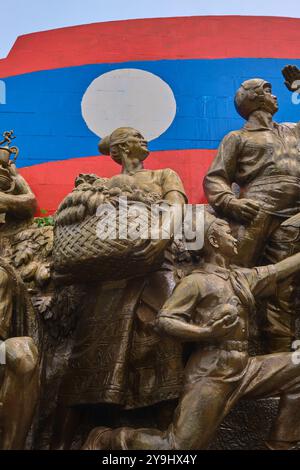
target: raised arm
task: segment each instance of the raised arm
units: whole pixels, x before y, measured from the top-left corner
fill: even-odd
[[[283,280],[288,277],[297,272],[300,271],[300,253],[291,256],[275,264],[274,267],[276,271],[276,277],[277,281],[279,281]]]
[[[295,94],[296,103],[299,104],[300,100],[300,70],[297,66],[291,65],[286,65],[282,70],[282,74],[285,80],[285,84],[289,91],[290,91]],[[297,128],[299,131],[299,139],[300,137],[300,122],[299,120]]]
[[[297,66],[291,65],[287,65],[282,69],[282,73],[285,80],[285,84],[288,89],[292,92],[296,92],[300,93],[300,70]]]
[[[287,278],[300,270],[300,253],[297,253],[275,264],[257,267],[251,269],[241,268],[239,270],[239,276],[242,276],[246,278],[251,291],[255,298],[268,297],[276,293],[277,287],[277,283]]]

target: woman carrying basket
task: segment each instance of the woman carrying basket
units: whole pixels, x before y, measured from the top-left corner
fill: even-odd
[[[135,277],[131,274],[129,278],[111,282],[92,282],[88,288],[84,310],[78,321],[74,344],[67,370],[60,389],[58,417],[52,448],[68,448],[71,444],[73,430],[79,416],[77,405],[115,404],[126,410],[148,406],[179,397],[182,380],[182,352],[180,346],[171,339],[157,336],[152,326],[158,311],[174,289],[176,280],[173,262],[168,249],[178,224],[182,224],[181,217],[177,217],[177,213],[187,201],[183,185],[177,173],[170,169],[152,170],[144,169],[143,164],[149,153],[146,141],[138,130],[123,127],[116,130],[108,137],[101,140],[99,147],[101,153],[108,155],[122,167],[121,175],[134,185],[151,193],[156,193],[168,204],[170,220],[171,233],[169,239],[150,240],[140,249],[133,253],[133,257],[148,266],[155,263],[160,254],[165,253],[163,262],[159,268],[147,275]]]

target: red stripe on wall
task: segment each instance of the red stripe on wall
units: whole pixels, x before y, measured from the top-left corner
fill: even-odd
[[[54,212],[61,201],[74,187],[74,180],[79,173],[94,173],[100,176],[106,177],[110,177],[120,172],[120,166],[113,162],[109,157],[101,156],[94,156],[63,161],[51,162],[23,168],[19,170],[23,177],[27,180],[38,199],[39,213],[41,209],[46,209],[50,215]],[[201,203],[205,201],[202,185],[203,178],[207,171],[216,153],[216,150],[179,150],[174,151],[168,151],[152,152],[145,163],[145,168],[153,169],[172,168],[179,174],[184,184],[187,195],[190,203]]]
[[[146,60],[210,58],[299,58],[300,44],[300,19],[272,17],[214,16],[166,18],[119,21],[100,23],[58,29],[21,36],[17,40],[7,58],[0,61],[0,76],[5,77],[35,71],[97,63],[115,63],[136,60]]]

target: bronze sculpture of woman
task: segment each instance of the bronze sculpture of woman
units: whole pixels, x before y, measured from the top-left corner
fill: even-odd
[[[58,411],[57,431],[52,447],[57,448],[69,448],[76,409],[76,405],[85,405],[109,403],[121,406],[126,409],[138,408],[178,397],[181,385],[182,361],[181,347],[172,339],[159,337],[154,331],[152,326],[159,310],[172,291],[175,285],[175,271],[171,259],[166,250],[171,243],[171,239],[152,240],[134,256],[149,264],[153,263],[159,253],[166,251],[165,260],[159,269],[150,274],[116,282],[90,283],[83,316],[79,318],[74,345],[67,371],[62,383],[59,402],[62,407]],[[176,211],[186,203],[186,197],[182,183],[178,175],[172,169],[152,170],[144,169],[143,164],[149,153],[145,139],[137,130],[130,128],[119,128],[100,142],[99,149],[102,153],[111,155],[112,159],[122,166],[122,175],[129,178],[137,186],[159,194],[163,200],[170,204],[171,222],[171,232],[175,230]]]

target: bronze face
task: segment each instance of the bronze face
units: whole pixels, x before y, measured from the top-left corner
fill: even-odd
[[[267,83],[265,83],[262,87],[263,103],[263,104],[261,109],[266,111],[273,115],[278,111],[278,103],[277,98],[276,96],[272,94],[272,88],[271,84]]]
[[[238,254],[237,246],[238,242],[236,238],[233,237],[231,229],[228,223],[224,221],[224,224],[218,224],[217,230],[214,230],[213,235],[208,236],[208,240],[213,247],[222,255],[227,258],[230,258]]]
[[[147,142],[144,138],[140,132],[134,129],[129,129],[128,132],[128,136],[126,141],[124,144],[126,153],[127,151],[128,153],[128,158],[136,159],[136,158],[142,161],[149,155],[149,151],[148,149]]]

